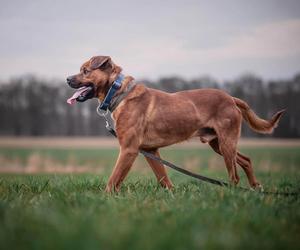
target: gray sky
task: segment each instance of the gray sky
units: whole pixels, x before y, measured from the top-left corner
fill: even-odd
[[[300,0],[229,0],[217,1],[213,0],[181,1],[154,0],[148,1],[137,0],[115,1],[73,1],[39,0],[1,1],[0,16],[0,80],[27,73],[34,73],[40,76],[63,79],[68,75],[76,73],[83,62],[95,55],[108,55],[127,72],[137,78],[145,77],[152,79],[173,74],[191,78],[207,74],[220,80],[233,78],[245,72],[252,72],[267,79],[291,77],[300,70]]]

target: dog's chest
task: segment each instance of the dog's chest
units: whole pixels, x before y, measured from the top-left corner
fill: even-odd
[[[149,123],[146,127],[143,137],[141,139],[141,146],[149,148],[162,147],[174,144],[180,142],[184,141],[194,136],[195,132],[195,131],[194,127],[189,126],[185,126],[183,123],[182,126],[179,125],[173,126],[169,123],[167,127],[166,124],[153,123]]]

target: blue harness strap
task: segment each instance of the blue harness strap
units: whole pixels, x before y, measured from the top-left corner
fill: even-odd
[[[125,76],[121,74],[119,74],[116,80],[115,80],[110,88],[107,93],[103,101],[99,107],[100,109],[105,111],[107,110],[116,91],[120,89],[122,85],[122,81],[124,80]]]

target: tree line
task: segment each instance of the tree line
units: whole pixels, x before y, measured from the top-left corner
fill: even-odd
[[[67,105],[66,100],[74,91],[65,82],[44,80],[31,75],[16,78],[0,83],[0,111],[1,115],[0,130],[0,135],[21,136],[85,136],[108,135],[106,130],[104,121],[96,114],[97,100],[91,100],[72,106]],[[149,87],[163,90],[169,92],[201,88],[215,88],[222,89],[235,96],[245,100],[256,113],[263,118],[270,118],[273,113],[284,108],[286,109],[286,113],[283,117],[278,127],[271,137],[283,137],[287,138],[300,137],[300,74],[289,79],[266,81],[261,78],[251,74],[245,74],[238,78],[230,81],[226,81],[221,83],[209,77],[201,77],[190,80],[175,76],[161,78],[155,82],[147,80],[138,81]],[[242,133],[243,137],[259,137],[266,136],[252,132],[247,126],[243,126]]]

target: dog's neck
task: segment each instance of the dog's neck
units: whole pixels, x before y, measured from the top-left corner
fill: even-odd
[[[129,80],[128,78],[126,84],[124,84],[122,85],[122,89],[116,93],[117,94],[113,97],[111,102],[108,108],[112,114],[113,112],[118,106],[127,96],[132,90],[136,85],[136,83],[132,80],[134,80],[131,76]]]
[[[120,99],[122,100],[123,98],[117,98],[124,96],[125,99],[126,93],[130,91],[132,87],[128,86],[134,79],[134,78],[130,76],[126,76],[120,73],[121,74],[118,74],[115,80],[110,84],[108,84],[104,91],[99,95],[99,99],[101,102],[100,109],[105,110],[107,110],[110,106],[111,102],[113,102],[114,109],[120,101]]]

